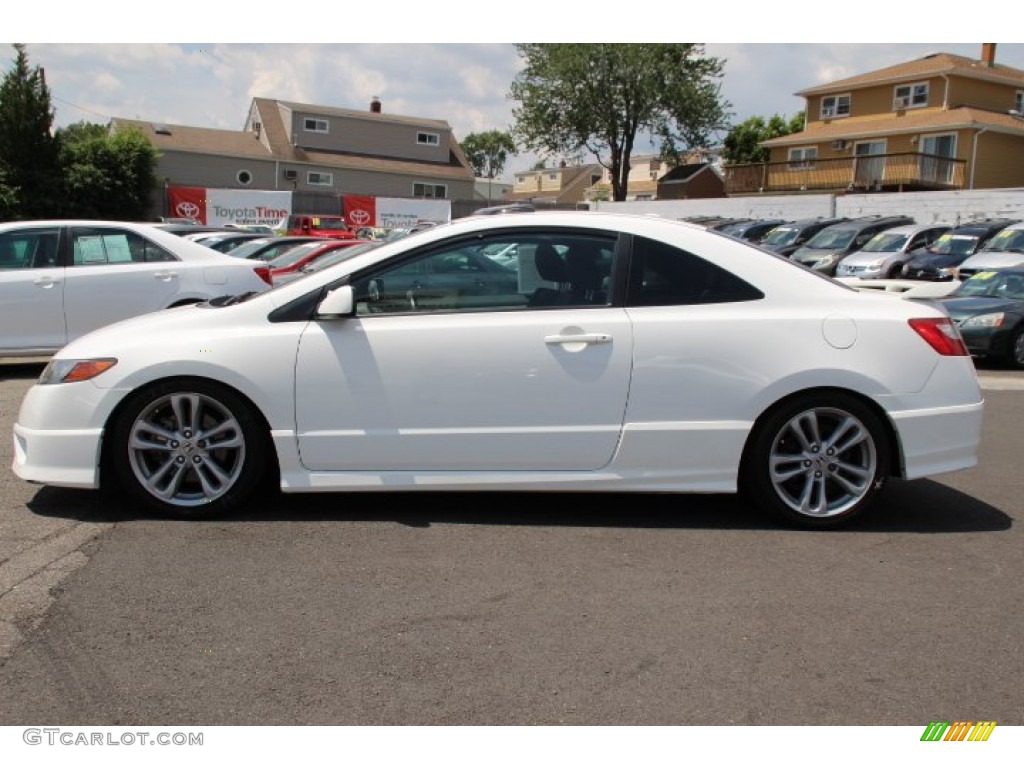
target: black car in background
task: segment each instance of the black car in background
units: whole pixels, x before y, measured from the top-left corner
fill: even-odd
[[[781,225],[788,223],[786,219],[774,218],[754,219],[717,227],[717,231],[747,241],[757,243],[769,232]]]
[[[882,216],[877,215],[854,218],[822,229],[803,246],[792,253],[791,259],[813,270],[833,277],[839,262],[845,257],[861,249],[878,233],[893,227],[914,224],[916,220],[907,216]]]
[[[995,271],[982,271],[968,278],[948,296],[931,300],[944,308],[955,322],[968,349],[973,356],[995,359],[1017,368],[1024,368],[1024,267],[1013,267]]]
[[[956,276],[956,268],[969,257],[982,249],[997,234],[1017,220],[1007,218],[989,218],[958,225],[930,245],[912,252],[909,259],[903,268],[902,277],[908,279],[938,281],[953,280]]]
[[[761,247],[771,250],[783,256],[789,257],[799,248],[824,228],[850,220],[845,217],[815,217],[795,220],[776,226],[763,236],[759,243]]]

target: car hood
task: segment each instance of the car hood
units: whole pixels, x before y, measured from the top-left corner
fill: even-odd
[[[914,268],[920,268],[927,267],[940,268],[950,266],[955,266],[963,262],[966,257],[946,254],[939,254],[929,253],[915,256],[908,262],[908,265]]]
[[[1004,311],[1021,311],[1024,307],[1023,302],[1002,298],[980,297],[951,297],[935,300],[947,311],[951,318],[958,321],[974,316]]]
[[[1024,254],[1012,252],[988,252],[982,251],[975,254],[962,262],[961,266],[982,269],[997,269],[1005,267],[1015,266],[1024,262]]]
[[[815,261],[823,257],[836,254],[841,253],[843,249],[835,248],[811,248],[807,246],[802,246],[792,253],[791,259],[798,261]]]
[[[78,359],[103,356],[117,356],[137,348],[142,349],[157,347],[173,348],[183,343],[188,344],[200,343],[210,336],[210,325],[215,316],[219,320],[223,317],[222,313],[235,313],[246,318],[257,315],[267,316],[268,310],[266,301],[256,301],[222,306],[212,306],[209,302],[179,306],[133,317],[99,328],[72,341],[59,351],[55,357],[67,359]],[[245,324],[240,316],[239,322]]]
[[[879,260],[883,260],[894,257],[899,255],[899,251],[875,251],[871,252],[863,251],[855,251],[844,258],[843,263],[847,265],[866,265]]]

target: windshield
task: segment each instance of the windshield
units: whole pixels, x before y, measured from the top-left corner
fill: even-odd
[[[986,246],[983,250],[987,252],[1024,252],[1024,229],[1004,229],[997,234]]]
[[[361,244],[342,248],[329,252],[307,264],[301,271],[305,274],[311,274],[360,254],[367,252],[382,245],[384,241],[372,241]]]
[[[816,249],[839,249],[847,247],[853,240],[857,232],[855,229],[834,229],[826,228],[813,237],[806,245],[806,247]]]
[[[794,228],[781,227],[777,227],[773,229],[762,239],[761,244],[771,246],[782,246],[792,244],[798,238],[800,231]]]
[[[979,240],[978,236],[970,235],[959,235],[945,234],[938,239],[935,243],[928,247],[928,251],[935,254],[962,256],[967,256],[973,254],[977,246]]]
[[[982,271],[975,274],[961,284],[951,295],[955,297],[971,296],[976,297],[1005,298],[1009,299],[1024,300],[1024,272],[1014,271]]]
[[[314,241],[312,242],[300,244],[284,252],[267,262],[271,268],[279,268],[293,265],[294,264],[312,252],[325,246],[323,242]]]
[[[230,250],[229,255],[239,257],[246,258],[260,250],[264,246],[273,241],[274,238],[260,238],[247,241]]]
[[[862,249],[863,252],[898,252],[906,243],[909,238],[909,234],[896,234],[883,232],[874,236]]]

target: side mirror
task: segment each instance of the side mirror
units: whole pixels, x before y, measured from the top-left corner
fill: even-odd
[[[317,308],[317,319],[334,319],[352,316],[354,312],[354,296],[352,287],[348,285],[343,285],[330,292],[320,303]]]

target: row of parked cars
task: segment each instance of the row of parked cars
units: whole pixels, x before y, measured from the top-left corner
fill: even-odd
[[[991,267],[1008,266],[1024,261],[1024,222],[1010,218],[989,218],[956,224],[942,223],[919,224],[909,216],[867,216],[854,218],[814,218],[785,222],[779,219],[696,221],[720,232],[759,244],[823,274],[844,278],[873,279],[899,278],[930,281],[951,281]]]
[[[49,355],[80,334],[120,319],[160,309],[206,301],[216,297],[262,291],[323,269],[410,232],[386,232],[382,238],[330,238],[313,235],[278,235],[238,228],[216,228],[176,223],[148,224],[121,222],[39,221],[0,224],[0,321],[7,330],[0,341],[0,356]],[[966,314],[960,320],[972,353],[1024,366],[1024,306],[1016,305],[1016,280],[991,281],[993,269],[1024,262],[1024,222],[990,218],[958,225],[917,224],[906,217],[863,217],[850,219],[762,220],[705,220],[700,225],[784,255],[814,271],[850,281],[881,287],[893,276],[944,288],[929,295],[950,302],[967,295],[975,299],[946,309]],[[430,275],[393,275],[418,286],[445,280],[471,280],[489,287],[520,281],[516,244],[496,242],[473,259]],[[992,303],[973,300],[994,290],[1003,305],[993,311]],[[980,273],[981,279],[954,291],[963,279]]]

